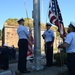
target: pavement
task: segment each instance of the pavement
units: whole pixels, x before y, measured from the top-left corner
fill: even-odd
[[[31,71],[31,73],[25,73],[23,74],[18,72],[17,67],[18,63],[17,65],[17,62],[10,63],[9,68],[8,70],[0,70],[0,75],[9,75],[7,74],[1,74],[4,72],[11,71],[13,73],[10,75],[68,75],[68,70],[66,66],[67,65],[59,66],[54,66],[56,65],[49,67],[45,67],[44,69],[38,70],[33,70],[32,68],[34,65],[34,63],[29,61],[27,61],[27,69]],[[44,66],[46,62],[45,59],[41,59],[41,65],[43,65]]]

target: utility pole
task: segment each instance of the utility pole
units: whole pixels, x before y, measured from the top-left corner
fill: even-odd
[[[41,45],[40,38],[41,40],[40,35],[40,0],[33,0],[33,11],[34,25],[34,60],[35,70],[38,70],[43,69],[43,66],[41,66]]]

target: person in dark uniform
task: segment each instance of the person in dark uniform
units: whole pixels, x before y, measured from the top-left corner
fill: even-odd
[[[11,52],[12,59],[15,60],[16,58],[16,50],[14,46],[15,45],[12,45]]]
[[[53,65],[53,49],[54,37],[54,32],[50,29],[52,25],[49,23],[47,23],[46,26],[46,30],[43,34],[42,36],[45,42],[45,47],[46,59],[46,66],[49,67]]]
[[[25,59],[27,59],[27,55],[28,45],[28,39],[30,36],[28,29],[27,29],[25,25],[24,27],[24,19],[23,18],[18,20],[19,26],[17,30],[18,35],[19,39],[18,43],[19,51],[18,65],[18,68],[19,72],[24,73],[29,73],[31,72],[27,70],[26,65],[27,60]]]
[[[0,70],[2,67],[2,47],[0,45]]]
[[[3,70],[7,70],[9,67],[9,49],[7,44],[4,44],[3,48],[2,49],[2,66]]]

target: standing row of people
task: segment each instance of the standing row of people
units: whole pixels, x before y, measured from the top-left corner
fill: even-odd
[[[22,73],[29,73],[31,72],[27,70],[26,64],[27,60],[26,61],[27,56],[28,44],[28,39],[30,39],[30,35],[27,29],[24,25],[24,19],[20,19],[19,21],[18,19],[19,26],[17,30],[18,35],[19,39],[18,45],[19,49],[19,55],[18,66],[18,70]],[[75,75],[75,70],[74,72],[75,68],[75,39],[74,41],[75,35],[75,23],[71,22],[68,29],[68,33],[63,44],[59,45],[58,48],[62,48],[66,47],[67,57],[67,64],[70,74],[71,75]],[[47,23],[46,26],[46,30],[43,34],[42,36],[45,42],[45,46],[46,60],[46,66],[50,67],[51,66],[53,65],[53,50],[54,36],[54,32],[49,28],[51,28],[51,24]]]
[[[27,62],[26,58],[27,58],[28,44],[28,40],[31,39],[31,36],[28,30],[24,24],[24,19],[23,18],[18,20],[19,26],[17,30],[18,35],[19,39],[18,43],[19,51],[18,64],[18,69],[20,73],[30,73],[30,71],[28,71],[26,66]],[[49,67],[52,66],[53,62],[53,47],[54,37],[54,33],[51,29],[50,31],[51,24],[47,23],[46,26],[47,29],[42,36],[44,39],[46,44],[45,45],[46,49],[45,47],[46,51],[46,58],[47,64],[45,65]]]

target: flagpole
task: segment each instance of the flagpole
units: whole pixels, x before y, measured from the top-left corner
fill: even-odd
[[[43,69],[43,66],[41,64],[41,46],[40,42],[41,44],[40,39],[41,39],[40,34],[40,0],[33,0],[33,11],[34,25],[34,69],[37,70]]]
[[[28,20],[28,24],[29,30],[31,28],[29,24],[29,21],[28,12],[27,12],[25,0],[24,1],[24,3],[26,14]]]

